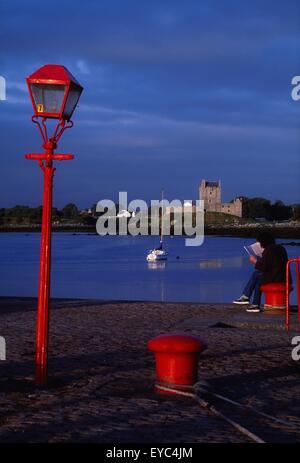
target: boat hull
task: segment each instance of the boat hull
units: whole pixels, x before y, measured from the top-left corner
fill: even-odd
[[[167,258],[168,254],[164,251],[158,250],[160,251],[154,250],[147,255],[147,261],[151,262],[158,261],[167,260]]]

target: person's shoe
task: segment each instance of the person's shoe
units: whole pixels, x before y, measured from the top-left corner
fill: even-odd
[[[260,307],[257,305],[252,304],[252,305],[249,306],[246,310],[247,312],[252,313],[257,313],[261,311]]]
[[[233,301],[234,304],[238,304],[243,305],[250,304],[249,298],[243,295],[238,299]]]

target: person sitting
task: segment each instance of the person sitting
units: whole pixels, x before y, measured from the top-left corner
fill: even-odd
[[[281,245],[276,244],[274,237],[268,232],[261,232],[257,238],[257,240],[263,249],[262,257],[260,258],[253,256],[249,257],[250,262],[255,265],[255,269],[244,289],[242,297],[232,302],[236,304],[250,304],[250,299],[253,292],[254,294],[252,304],[247,307],[247,312],[260,312],[261,291],[259,287],[263,284],[286,281],[286,264],[288,260],[288,256],[285,248]],[[290,282],[292,277],[289,274]]]

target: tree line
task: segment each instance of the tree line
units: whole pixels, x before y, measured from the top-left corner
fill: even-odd
[[[17,205],[11,208],[0,208],[0,225],[31,225],[40,224],[42,220],[42,206],[34,207],[36,208],[22,205]],[[71,203],[60,209],[54,207],[52,210],[52,221],[55,222],[81,222],[82,217],[78,208],[75,204]]]
[[[285,205],[282,201],[278,200],[273,203],[269,200],[264,198],[251,198],[243,197],[243,217],[250,219],[264,218],[269,221],[300,220],[300,204]],[[21,205],[17,205],[11,208],[0,208],[0,225],[37,225],[41,223],[42,217],[42,206],[32,207]],[[89,225],[95,223],[98,214],[96,212],[96,204],[92,205],[88,212],[87,210],[82,211],[73,203],[69,203],[61,209],[53,208],[52,213],[52,217],[53,223],[77,223]],[[123,207],[117,204],[116,210],[117,212]]]
[[[281,200],[278,200],[273,203],[267,199],[258,197],[252,198],[243,197],[243,217],[248,218],[254,219],[259,218],[265,218],[266,220],[273,221],[296,220],[300,220],[300,204],[285,205]]]

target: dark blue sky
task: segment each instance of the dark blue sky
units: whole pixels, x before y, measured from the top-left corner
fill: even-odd
[[[65,64],[85,88],[74,118],[74,128],[65,134],[58,151],[74,152],[76,160],[59,164],[55,179],[55,205],[60,207],[72,200],[83,208],[104,198],[117,199],[118,191],[128,191],[129,198],[153,199],[158,197],[163,186],[168,199],[197,199],[200,179],[222,180],[223,200],[231,200],[235,195],[262,196],[273,200],[281,199],[288,203],[300,202],[300,103],[291,99],[291,78],[300,74],[300,0],[276,1],[261,0],[237,1],[191,0],[187,2],[179,1],[108,0],[70,1],[2,0],[0,8],[0,72],[7,80],[7,101],[0,101],[1,158],[0,189],[0,208],[21,204],[37,205],[41,203],[42,177],[35,162],[23,160],[23,153],[40,150],[39,134],[30,121],[31,109],[24,78],[45,63]]]

